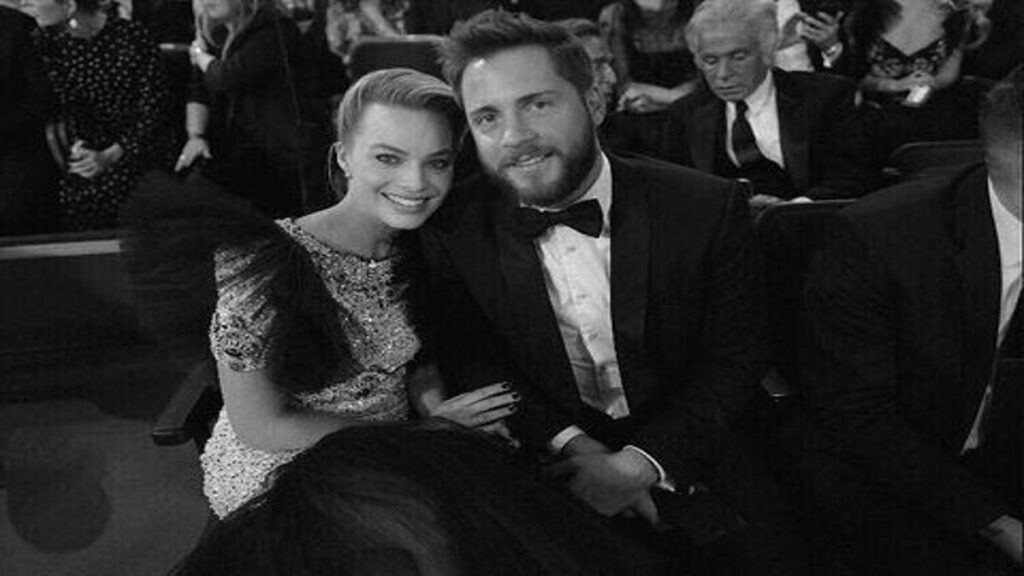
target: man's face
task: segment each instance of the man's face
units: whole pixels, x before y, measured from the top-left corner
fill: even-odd
[[[603,118],[600,96],[593,87],[584,96],[567,80],[558,74],[548,51],[539,45],[505,49],[470,62],[464,72],[460,88],[471,132],[474,138],[482,167],[503,188],[514,191],[524,204],[543,207],[560,207],[572,202],[582,192],[581,187],[593,171],[597,154],[595,128]]]
[[[612,65],[613,61],[613,56],[610,49],[604,39],[598,36],[587,36],[580,39],[592,63],[596,87],[605,98],[607,102],[613,103],[615,100],[618,77]]]
[[[771,65],[773,55],[764,53],[753,27],[743,23],[728,23],[700,32],[695,59],[709,87],[721,100],[735,102],[743,99],[750,95],[763,81]]]

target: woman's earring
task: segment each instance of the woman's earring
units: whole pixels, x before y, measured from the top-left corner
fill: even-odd
[[[79,23],[77,19],[75,17],[71,17],[73,18],[70,18],[68,23],[69,27],[73,30],[75,30],[79,27]]]

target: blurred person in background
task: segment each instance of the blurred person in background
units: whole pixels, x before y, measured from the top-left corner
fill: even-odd
[[[617,109],[637,114],[661,111],[677,99],[690,93],[699,85],[699,78],[685,40],[685,27],[694,6],[694,0],[621,0],[602,8],[599,19],[600,28],[613,53],[615,69],[622,86]]]
[[[961,83],[963,59],[966,53],[984,41],[990,26],[984,10],[970,0],[877,0],[857,4],[850,14],[848,42],[843,54],[841,67],[860,81],[860,87],[868,106],[867,134],[875,155],[875,164],[882,164],[895,149],[908,142],[978,138],[977,113],[982,87]]]
[[[171,167],[174,144],[171,127],[171,98],[167,73],[158,48],[140,24],[120,18],[99,0],[22,0],[22,10],[35,19],[42,31],[35,37],[56,94],[61,130],[66,133],[67,150],[56,150],[57,160],[66,164],[66,172],[60,177],[59,202],[62,228],[69,232],[116,227],[119,207],[134,187],[139,176],[147,170]]]
[[[196,38],[189,49],[194,71],[186,108],[186,141],[174,169],[182,171],[203,161],[198,173],[230,192],[249,201],[266,214],[280,216],[327,204],[325,184],[321,168],[326,149],[325,108],[320,99],[316,69],[305,55],[298,28],[272,0],[196,0]]]
[[[45,146],[44,127],[52,112],[53,98],[52,88],[31,37],[35,24],[31,18],[10,7],[0,5],[0,235],[21,234],[46,231],[49,214],[56,207],[51,205],[55,172]]]

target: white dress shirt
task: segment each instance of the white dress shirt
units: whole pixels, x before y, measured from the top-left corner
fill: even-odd
[[[630,416],[630,409],[625,395],[615,348],[611,309],[611,290],[610,286],[611,258],[610,212],[612,197],[612,178],[608,161],[602,152],[598,158],[601,165],[599,176],[578,202],[595,198],[601,207],[603,222],[601,234],[596,239],[565,225],[555,225],[536,238],[535,243],[541,262],[545,284],[581,400],[589,406],[606,414],[614,420]],[[577,426],[569,426],[549,441],[549,448],[556,454],[573,438],[586,432]],[[674,489],[660,464],[649,454],[636,446],[625,446],[644,456],[658,472],[658,486],[669,490]]]
[[[775,86],[772,73],[770,69],[761,84],[749,95],[744,99],[748,107],[746,116],[754,135],[756,143],[763,156],[785,170],[785,166],[781,146],[780,129]],[[732,128],[736,115],[736,105],[732,102],[726,102],[726,149],[728,156],[736,166],[738,163],[732,143]]]
[[[1000,345],[1004,338],[1022,290],[1022,221],[1003,206],[995,192],[993,184],[989,179],[988,192],[998,240],[1001,266],[1001,291],[999,319],[996,346]],[[979,408],[970,433],[963,447],[964,452],[977,448],[984,439],[981,433],[981,425],[985,415],[990,408],[993,382],[988,382],[983,399]]]

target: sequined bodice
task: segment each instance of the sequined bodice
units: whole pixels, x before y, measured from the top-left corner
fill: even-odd
[[[398,421],[407,419],[411,413],[405,384],[408,366],[419,351],[420,343],[411,326],[405,297],[406,281],[397,271],[402,255],[376,262],[336,250],[318,240],[287,218],[276,223],[308,252],[317,272],[337,306],[341,326],[358,369],[355,375],[344,377],[316,392],[295,394],[291,398],[297,406],[314,411],[329,412],[367,421]],[[220,251],[216,255],[218,303],[210,325],[211,351],[218,362],[236,371],[265,369],[276,347],[288,344],[270,340],[270,329],[276,315],[262,286],[265,280],[244,272],[260,248],[256,246],[249,250]],[[271,471],[295,457],[298,451],[264,452],[247,446],[236,435],[226,411],[222,411],[201,459],[204,475],[204,491],[215,514],[223,517],[263,490]]]
[[[331,295],[345,313],[341,315],[343,328],[357,363],[362,369],[358,374],[318,392],[299,395],[296,399],[305,406],[342,413],[350,413],[372,419],[403,419],[409,414],[405,382],[407,365],[419,351],[420,343],[412,329],[404,296],[407,284],[394,273],[402,255],[385,260],[369,260],[350,254],[340,252],[322,243],[290,220],[281,220],[278,224],[308,250]]]

